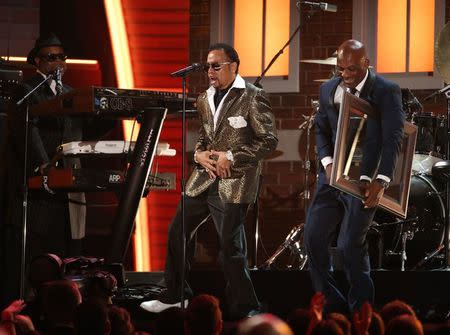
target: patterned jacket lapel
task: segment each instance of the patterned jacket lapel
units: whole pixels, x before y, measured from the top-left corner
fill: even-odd
[[[244,89],[236,88],[232,88],[226,97],[223,103],[217,122],[215,130],[216,133],[218,130],[223,120],[232,106],[244,92]]]
[[[210,106],[209,107],[208,97],[206,93],[202,93],[199,97],[197,101],[197,109],[199,113],[200,122],[204,125],[202,125],[203,129],[204,127],[205,135],[211,139],[213,138],[214,132],[213,116],[212,113]]]

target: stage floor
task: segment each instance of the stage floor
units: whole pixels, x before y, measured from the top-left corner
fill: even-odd
[[[393,271],[373,270],[372,275],[375,286],[375,308],[381,308],[385,303],[395,299],[400,299],[412,305],[422,320],[428,322],[436,321],[441,322],[447,317],[450,310],[450,271],[441,270],[427,271]],[[265,311],[284,317],[292,310],[299,307],[307,307],[313,293],[309,273],[305,271],[293,270],[250,270],[255,289]],[[191,271],[191,279],[192,288],[196,294],[205,293],[212,294],[224,301],[224,279],[221,271],[217,269],[200,269]],[[140,284],[151,285],[163,285],[163,272],[127,272],[128,286]],[[338,271],[335,274],[338,282],[344,290],[348,287],[343,273]]]

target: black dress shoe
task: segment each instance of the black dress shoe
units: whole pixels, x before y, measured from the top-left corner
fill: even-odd
[[[180,302],[181,298],[180,298],[179,294],[176,294],[170,293],[168,289],[162,289],[156,299],[166,304],[174,304]],[[184,297],[186,300],[192,298],[192,294],[187,292],[186,292]]]

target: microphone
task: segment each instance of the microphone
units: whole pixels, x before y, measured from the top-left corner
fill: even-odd
[[[299,5],[302,4],[310,5],[312,7],[317,7],[323,11],[330,12],[337,12],[337,5],[327,3],[323,2],[319,2],[303,1],[298,1],[296,4],[297,8],[299,8]]]
[[[54,79],[56,83],[56,87],[55,87],[57,94],[57,95],[61,95],[63,91],[62,78],[62,71],[61,67],[58,66],[55,70],[54,75]]]
[[[450,84],[441,89],[432,93],[432,94],[424,98],[423,101],[426,101],[432,98],[437,95],[444,93],[446,93],[450,88]]]
[[[57,83],[62,85],[62,71],[61,67],[57,67],[55,71],[54,72],[54,78]]]
[[[202,65],[199,63],[194,63],[186,67],[171,73],[170,76],[175,77],[183,77],[192,72],[197,71],[202,69]]]

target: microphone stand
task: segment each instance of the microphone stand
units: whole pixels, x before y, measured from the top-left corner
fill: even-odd
[[[186,138],[186,103],[187,99],[186,86],[186,79],[188,74],[201,68],[201,64],[195,63],[190,66],[170,74],[173,77],[182,77],[182,151],[182,162],[181,166],[182,170],[181,177],[181,211],[182,225],[181,229],[182,241],[182,254],[181,279],[181,308],[184,312],[185,306],[185,281],[186,273],[185,275],[186,267],[186,247],[187,243],[186,238],[185,215],[185,190],[186,186],[185,169]]]
[[[300,23],[284,45],[275,55],[263,71],[260,76],[258,76],[254,83],[254,85],[260,88],[262,88],[260,82],[264,77],[267,72],[279,57],[283,54],[284,50],[291,42],[297,33],[302,31],[302,30],[304,26],[303,22],[300,22]],[[305,22],[308,22],[317,11],[311,8],[306,16]]]
[[[23,166],[23,178],[22,185],[23,193],[22,216],[22,229],[21,252],[20,275],[20,291],[19,295],[22,300],[25,294],[25,279],[26,251],[27,222],[28,198],[27,172],[28,158],[28,143],[29,121],[29,105],[27,102],[25,110],[25,136],[24,143]],[[46,82],[54,77],[52,73],[49,76],[45,78],[35,87],[19,100],[16,104],[17,107],[22,105],[28,98],[32,94]]]
[[[186,188],[185,167],[186,140],[186,100],[187,96],[186,91],[186,74],[182,76],[182,158],[181,193],[182,197],[181,202],[182,224],[182,257],[181,280],[181,308],[183,312],[185,308],[185,291],[186,251],[186,247],[187,243],[186,238],[185,215],[185,192]]]
[[[258,76],[254,83],[255,86],[262,88],[260,82],[271,67],[276,61],[283,53],[285,48],[289,45],[297,33],[302,31],[304,25],[302,21],[300,23],[284,45],[275,55],[271,60],[267,66],[263,71],[260,76]],[[253,250],[254,250],[254,269],[258,269],[257,262],[258,246],[260,238],[259,229],[259,202],[258,198],[259,196],[259,192],[253,206],[254,210],[254,220],[255,234]],[[308,22],[317,11],[311,8],[308,13],[304,22]],[[262,179],[260,176],[260,182]],[[306,208],[305,210],[305,216],[306,214]]]

